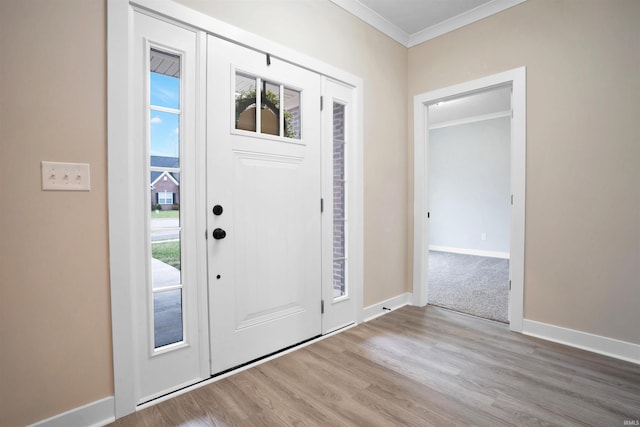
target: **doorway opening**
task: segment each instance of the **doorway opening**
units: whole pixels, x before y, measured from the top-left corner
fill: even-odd
[[[429,165],[427,194],[429,207],[428,278],[430,285],[428,303],[486,319],[508,323],[510,204],[511,84],[435,103],[429,105],[428,150]]]
[[[414,96],[414,206],[413,239],[413,305],[424,306],[428,303],[431,290],[429,273],[430,249],[446,249],[451,252],[458,248],[468,249],[464,255],[505,259],[508,253],[508,313],[509,329],[521,333],[523,320],[524,270],[526,154],[526,70],[524,66],[515,69]],[[481,229],[467,234],[480,242],[480,250],[472,251],[464,242],[439,244],[430,238],[432,211],[436,217],[440,214],[430,206],[430,172],[435,155],[430,153],[430,144],[437,130],[444,130],[465,124],[466,115],[466,125],[503,119],[509,121],[509,186],[508,197],[499,196],[508,203],[508,235],[497,230]],[[476,120],[469,124],[469,111],[459,107],[461,116],[442,117],[438,127],[438,115],[436,109],[448,103],[452,106],[474,96],[488,96],[492,89],[508,88],[510,95],[510,108],[506,111],[479,111],[473,114]],[[476,208],[458,207],[458,212],[469,213],[481,217]],[[492,248],[487,245],[502,234],[502,246]],[[472,164],[479,160],[464,150],[458,156],[467,156]],[[489,163],[480,172],[487,172],[494,167]],[[459,231],[460,225],[453,223],[453,232]],[[488,227],[487,218],[481,218],[485,220],[480,227]],[[467,170],[461,170],[458,174],[466,174]],[[467,200],[476,193],[465,196]],[[489,102],[481,102],[485,107]],[[503,244],[506,238],[508,245]]]

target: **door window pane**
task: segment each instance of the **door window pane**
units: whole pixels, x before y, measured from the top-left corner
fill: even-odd
[[[280,86],[269,82],[263,81],[261,95],[261,130],[262,134],[280,135]]]
[[[236,73],[235,94],[235,128],[241,130],[256,131],[256,78],[251,76],[240,73]]]
[[[285,137],[296,139],[301,139],[300,106],[300,92],[295,90],[284,87],[284,108],[285,110],[284,115]]]

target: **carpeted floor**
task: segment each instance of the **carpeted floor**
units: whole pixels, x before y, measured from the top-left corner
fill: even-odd
[[[502,259],[434,251],[429,251],[429,290],[428,303],[461,312],[492,320],[508,323],[508,299],[509,259]]]

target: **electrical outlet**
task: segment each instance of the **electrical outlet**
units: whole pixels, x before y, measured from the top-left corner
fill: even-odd
[[[83,191],[90,191],[90,165],[85,163],[72,163],[52,162],[42,161],[42,190]]]
[[[482,241],[486,241],[487,240],[487,236],[486,233],[482,233],[481,235],[481,239]]]

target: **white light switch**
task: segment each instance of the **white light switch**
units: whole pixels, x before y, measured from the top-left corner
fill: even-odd
[[[67,163],[42,161],[42,190],[49,190],[85,191],[90,191],[90,165],[83,163]]]

